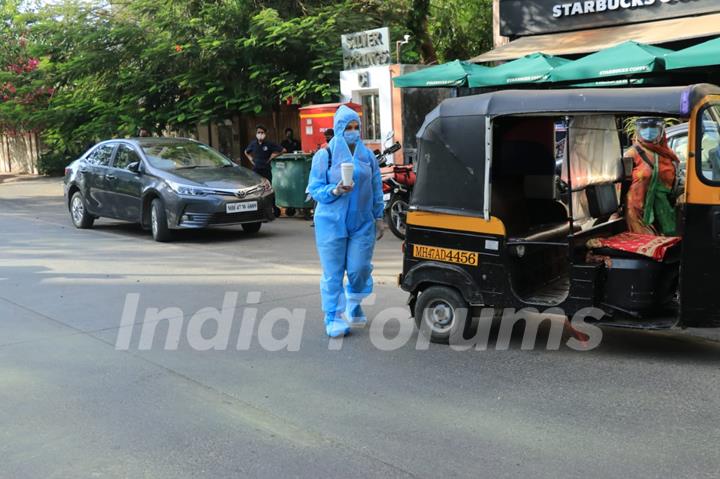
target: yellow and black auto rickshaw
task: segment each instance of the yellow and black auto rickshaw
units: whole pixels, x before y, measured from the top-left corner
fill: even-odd
[[[720,129],[720,88],[709,84],[684,87],[503,91],[446,100],[428,115],[418,134],[417,180],[408,215],[401,288],[410,293],[409,305],[420,328],[430,331],[432,341],[443,342],[469,323],[463,316],[476,307],[501,308],[559,308],[569,316],[586,307],[599,308],[604,314],[599,323],[631,328],[720,327],[720,188],[718,136]],[[623,121],[634,116],[669,117],[688,122],[688,144],[683,185],[676,206],[679,232],[676,238],[659,237],[629,250],[612,243],[628,230],[622,209],[633,168],[623,161]],[[561,147],[557,143],[559,130],[565,135]]]

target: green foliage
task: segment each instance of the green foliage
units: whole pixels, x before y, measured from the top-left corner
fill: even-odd
[[[60,176],[64,174],[64,168],[70,164],[76,157],[67,153],[59,152],[51,150],[40,155],[37,166],[40,174],[51,176]]]
[[[493,48],[492,28],[493,24],[492,0],[476,0],[469,2],[465,0],[439,0],[432,3],[431,10],[431,20],[428,27],[431,38],[438,55],[438,59],[442,63],[457,59],[466,60]]]
[[[7,133],[23,130],[38,130],[51,153],[41,161],[47,171],[57,171],[89,146],[101,139],[136,135],[140,128],[158,132],[166,128],[190,129],[199,123],[221,120],[243,112],[261,112],[276,108],[283,101],[302,103],[335,101],[339,93],[338,74],[342,67],[341,34],[389,25],[393,40],[410,33],[412,42],[401,49],[403,62],[465,59],[487,48],[491,38],[491,1],[463,2],[459,0],[292,0],[134,0],[130,2],[107,2],[100,0],[67,0],[60,2],[39,2],[30,9],[22,0],[5,0],[0,3],[0,131]]]

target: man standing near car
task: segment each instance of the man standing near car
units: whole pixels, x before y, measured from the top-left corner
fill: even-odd
[[[272,176],[271,163],[272,159],[281,154],[285,150],[280,146],[270,141],[266,140],[267,132],[267,128],[262,125],[256,125],[256,138],[248,146],[244,152],[246,156],[251,162],[253,166],[253,171],[272,182]],[[273,205],[273,209],[276,217],[280,215],[280,211],[277,207]]]
[[[256,125],[256,137],[248,146],[245,150],[245,154],[253,165],[253,171],[266,178],[272,182],[271,160],[284,151],[282,147],[266,139],[267,133],[267,128],[262,125]]]

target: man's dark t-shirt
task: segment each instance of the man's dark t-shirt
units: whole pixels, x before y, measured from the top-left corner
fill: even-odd
[[[282,147],[270,141],[263,141],[263,144],[259,143],[257,139],[254,139],[245,150],[246,153],[252,154],[254,165],[252,169],[256,171],[261,170],[270,170],[270,159],[272,154],[276,152],[282,152]]]
[[[295,139],[289,140],[291,139],[286,139],[281,142],[281,145],[288,153],[292,153],[301,149],[301,146],[299,141]]]

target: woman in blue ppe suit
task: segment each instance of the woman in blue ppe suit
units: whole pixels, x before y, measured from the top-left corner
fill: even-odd
[[[331,337],[342,336],[350,332],[349,323],[364,324],[367,320],[360,305],[361,301],[373,291],[372,262],[375,241],[383,236],[383,198],[380,172],[375,156],[360,140],[360,117],[354,110],[343,105],[337,111],[334,118],[334,130],[336,134],[325,149],[318,150],[313,159],[308,191],[317,203],[314,215],[316,242],[323,272],[321,283],[322,308],[325,315],[326,334]],[[342,163],[354,163],[353,182],[352,186],[342,186],[341,167]],[[346,272],[348,281],[343,292],[343,282]]]

